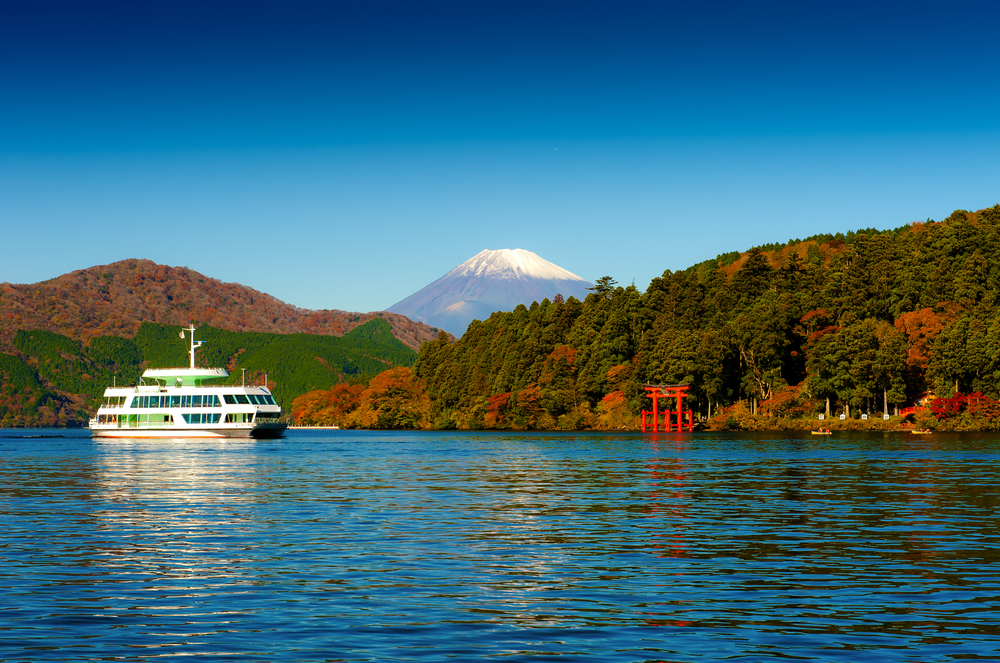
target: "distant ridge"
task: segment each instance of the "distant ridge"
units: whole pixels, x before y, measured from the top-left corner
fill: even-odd
[[[495,311],[510,311],[520,304],[530,305],[534,301],[553,298],[558,294],[584,300],[592,283],[544,259],[532,252],[521,249],[504,249],[500,250],[485,250],[456,267],[439,279],[387,309],[391,311],[445,330],[460,337],[473,319],[487,319]]]
[[[141,322],[155,322],[176,325],[192,321],[225,330],[285,333],[305,333],[340,336],[376,317],[389,321],[394,336],[416,351],[422,343],[436,338],[438,331],[398,314],[383,312],[358,313],[335,310],[305,310],[283,302],[267,294],[239,284],[222,282],[187,268],[161,265],[148,260],[129,259],[73,272],[35,284],[0,283],[0,349],[11,347],[17,329],[50,331],[84,342],[95,336],[134,336]]]

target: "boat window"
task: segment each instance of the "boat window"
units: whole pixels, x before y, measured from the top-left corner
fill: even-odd
[[[268,401],[268,404],[273,405],[277,405],[277,404],[275,400],[272,395],[267,395],[266,397]]]
[[[235,405],[236,404],[236,400],[234,396],[230,394],[225,394],[224,397],[226,403],[231,405]]]
[[[220,407],[221,405],[219,397],[216,395],[205,396],[205,405],[208,407]]]
[[[189,424],[218,423],[218,414],[213,415],[209,413],[194,413],[190,414],[184,414],[182,415],[185,421]]]
[[[180,396],[171,396],[170,399],[171,402],[170,407],[179,407],[180,405]]]
[[[248,395],[249,400],[250,398],[251,403],[257,405],[264,404],[263,400],[260,396],[256,395]]]
[[[248,400],[246,395],[242,394],[237,394],[236,397],[238,403],[241,404],[249,404],[249,400]]]
[[[133,398],[130,407],[133,408],[138,408],[138,398]]]
[[[202,407],[202,395],[193,395],[191,398],[192,401],[191,406],[196,407]]]
[[[160,396],[149,396],[148,407],[160,407]]]

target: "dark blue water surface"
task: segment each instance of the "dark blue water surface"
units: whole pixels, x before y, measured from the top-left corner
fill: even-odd
[[[483,660],[702,661],[706,660],[935,661],[1000,658],[1000,436],[837,435],[825,437],[782,434],[607,435],[294,431],[282,440],[91,440],[85,431],[7,431],[0,433],[0,660],[74,660],[416,661]]]

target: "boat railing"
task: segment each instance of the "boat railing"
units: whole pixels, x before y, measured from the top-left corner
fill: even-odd
[[[89,422],[91,428],[96,426],[109,428],[128,429],[164,428],[177,426],[176,422],[146,421],[116,421],[100,422],[96,418],[92,418]],[[266,424],[279,423],[278,417],[257,417],[256,421],[236,422],[218,422],[212,425],[222,424],[228,428],[252,428],[259,424]],[[200,428],[204,424],[192,424],[190,428]],[[188,426],[178,426],[179,428],[188,428]]]
[[[173,388],[190,387],[193,385],[183,385],[179,387],[174,385],[154,385],[146,384],[144,385],[134,385],[127,387],[111,387],[108,389],[115,389],[132,392],[145,391],[155,391],[167,388]],[[230,383],[228,384],[211,384],[207,385],[203,384],[196,385],[195,388],[199,389],[222,388],[246,388],[267,389],[270,393],[270,388],[264,385],[256,384],[238,384]]]

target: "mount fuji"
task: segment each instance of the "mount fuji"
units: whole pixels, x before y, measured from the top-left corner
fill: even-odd
[[[442,277],[410,296],[391,306],[387,310],[445,330],[456,336],[462,336],[473,319],[486,319],[493,311],[510,311],[520,304],[526,305],[562,294],[565,299],[571,296],[584,300],[592,283],[540,257],[536,254],[522,249],[503,249],[499,250],[485,250],[453,269]]]

